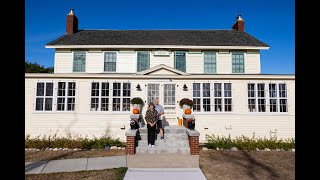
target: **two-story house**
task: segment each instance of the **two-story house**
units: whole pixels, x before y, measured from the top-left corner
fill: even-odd
[[[26,134],[33,136],[55,134],[64,136],[68,134],[92,137],[98,137],[107,134],[125,141],[125,131],[130,128],[129,122],[132,111],[130,100],[134,97],[141,97],[146,104],[158,97],[165,110],[164,118],[168,125],[178,125],[177,117],[181,117],[183,112],[179,105],[179,101],[183,98],[193,99],[194,104],[192,113],[196,119],[196,128],[200,133],[200,142],[205,142],[205,134],[240,136],[268,137],[273,134],[280,138],[295,137],[295,76],[279,74],[262,74],[260,64],[260,50],[269,50],[269,46],[244,31],[244,21],[239,15],[230,30],[78,30],[78,20],[73,11],[67,14],[66,27],[66,34],[47,44],[46,48],[55,48],[54,74],[25,74],[25,122]],[[146,105],[141,112],[143,116],[146,111]]]

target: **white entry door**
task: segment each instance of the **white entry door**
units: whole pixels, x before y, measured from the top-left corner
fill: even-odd
[[[162,120],[163,118],[165,124],[168,125],[177,125],[176,114],[176,85],[171,83],[150,83],[148,84],[147,105],[151,102],[155,103],[154,102],[154,101],[157,97],[159,100],[159,104],[163,106],[165,114],[162,116]]]

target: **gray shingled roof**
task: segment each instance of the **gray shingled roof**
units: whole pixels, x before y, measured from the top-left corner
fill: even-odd
[[[71,35],[64,35],[46,45],[179,45],[202,46],[248,46],[265,47],[269,47],[268,45],[260,41],[247,33],[234,30],[81,30]]]

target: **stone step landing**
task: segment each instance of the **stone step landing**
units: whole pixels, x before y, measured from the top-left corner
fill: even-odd
[[[199,168],[199,155],[189,155],[178,153],[170,153],[168,154],[155,155],[139,154],[131,155],[127,155],[127,162],[128,168]]]

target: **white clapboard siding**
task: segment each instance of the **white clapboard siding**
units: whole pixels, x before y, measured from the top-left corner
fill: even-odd
[[[195,74],[205,73],[204,72],[204,66],[203,53],[200,52],[202,51],[191,51],[188,53],[186,53],[186,73]]]
[[[104,71],[104,53],[101,51],[88,51],[86,55],[86,72],[89,73],[100,73]]]
[[[231,74],[232,72],[232,57],[230,52],[229,51],[219,50],[221,51],[217,52],[216,63],[217,69],[216,69],[218,74]]]
[[[246,79],[242,80],[237,79],[223,80],[203,80],[199,79],[195,80],[187,79],[189,76],[184,79],[149,79],[101,79],[89,78],[85,79],[81,78],[69,79],[56,78],[50,79],[26,77],[25,82],[25,135],[29,134],[33,137],[40,135],[52,135],[55,133],[62,136],[67,136],[70,132],[72,136],[78,135],[91,137],[99,137],[106,134],[124,141],[125,141],[125,131],[129,129],[129,121],[131,112],[100,112],[90,111],[91,93],[91,82],[109,82],[110,86],[114,82],[131,82],[131,98],[136,97],[141,97],[145,102],[147,99],[147,84],[152,83],[159,83],[161,87],[165,84],[175,84],[175,91],[176,95],[175,104],[175,110],[168,110],[165,115],[170,125],[177,125],[176,117],[181,117],[183,112],[179,105],[179,101],[183,98],[192,98],[193,93],[192,88],[194,82],[201,83],[211,83],[211,90],[213,96],[213,83],[232,83],[232,112],[213,112],[214,106],[212,106],[212,112],[192,112],[196,119],[196,128],[200,133],[200,142],[205,142],[205,134],[212,134],[228,136],[229,134],[233,137],[244,135],[252,136],[254,132],[256,137],[270,137],[270,132],[280,138],[284,138],[295,137],[295,80],[250,80]],[[286,83],[288,91],[288,113],[271,113],[267,112],[259,113],[248,112],[247,100],[247,83],[266,83],[266,88],[268,83]],[[56,105],[56,95],[54,97],[54,110],[51,112],[35,112],[34,101],[35,103],[36,82],[54,82],[54,93],[55,95],[58,81],[72,81],[76,82],[76,98],[75,111],[71,112],[61,112],[55,111]],[[141,112],[144,117],[148,105],[146,103]],[[137,91],[136,87],[139,83],[142,91]],[[188,88],[187,91],[182,90],[185,83]],[[110,95],[112,95],[112,86],[110,87]],[[162,97],[159,104],[163,104]],[[108,100],[111,104],[112,99]]]
[[[121,50],[118,52],[117,61],[117,73],[136,73],[137,67],[137,59],[136,52],[132,50]]]
[[[247,53],[245,53],[245,73],[248,74],[259,74],[261,72],[260,67],[260,55],[259,51],[247,51]]]
[[[174,68],[174,53],[172,52],[169,53],[169,55],[163,56],[154,55],[154,51],[151,51],[150,56],[150,68],[154,67],[158,65],[163,64],[168,66]]]
[[[73,63],[73,55],[71,51],[67,52],[61,51],[56,51],[55,54],[54,69],[54,73],[72,73]]]

